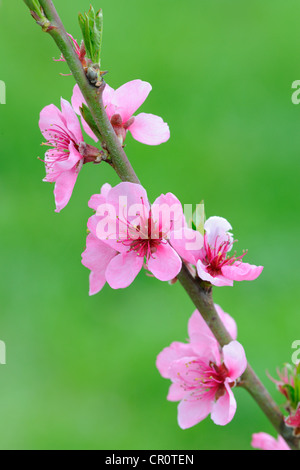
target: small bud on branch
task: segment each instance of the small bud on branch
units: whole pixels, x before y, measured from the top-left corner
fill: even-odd
[[[48,32],[55,28],[51,24],[51,23],[46,17],[42,8],[37,0],[24,0],[24,1],[29,8],[32,16],[36,21],[38,25],[42,27],[43,32]]]
[[[92,162],[96,164],[99,164],[104,158],[104,152],[99,150],[95,147],[85,143],[86,142],[80,142],[79,145],[79,149],[78,149],[81,156],[84,157],[84,164],[87,163]]]

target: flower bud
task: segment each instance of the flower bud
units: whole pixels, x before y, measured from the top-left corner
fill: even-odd
[[[99,149],[84,142],[80,142],[79,147],[79,152],[84,159],[84,163],[87,163],[92,162],[96,164],[101,163],[103,155],[104,155],[103,151],[100,151]]]
[[[25,0],[25,2],[29,9],[32,16],[36,21],[38,25],[42,27],[43,31],[48,32],[54,28],[51,24],[49,20],[45,17],[44,11],[40,5],[38,0]]]
[[[122,118],[120,114],[114,114],[111,119],[111,123],[118,138],[121,144],[123,145],[124,142],[126,137],[126,130],[123,125],[122,122]]]

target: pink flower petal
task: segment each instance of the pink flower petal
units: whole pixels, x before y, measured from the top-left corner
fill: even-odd
[[[248,264],[248,263],[237,262],[230,266],[225,265],[222,269],[222,274],[228,279],[235,281],[241,281],[246,280],[251,281],[257,279],[260,275],[263,270],[263,266],[257,266]]]
[[[44,137],[48,140],[54,132],[53,125],[54,123],[65,129],[66,123],[61,112],[55,105],[51,104],[51,105],[47,106],[41,111],[40,115],[39,126],[42,133]]]
[[[236,340],[238,335],[237,325],[234,319],[227,313],[225,313],[219,305],[215,304],[215,309],[216,307],[217,312],[221,319],[225,327],[232,338],[234,340]]]
[[[194,337],[200,335],[212,336],[214,339],[214,336],[210,329],[203,318],[200,313],[196,310],[197,311],[194,311],[188,322],[188,329],[189,337],[192,343]]]
[[[74,140],[78,143],[83,141],[83,138],[79,120],[77,116],[70,103],[62,98],[61,99],[61,106],[63,118],[65,119],[67,127],[69,131],[69,133],[71,132],[75,138]]]
[[[194,380],[195,370],[197,367],[196,362],[198,358],[194,353],[193,356],[185,356],[178,359],[172,361],[168,370],[168,374],[170,379],[175,383],[184,383],[182,382],[189,383]]]
[[[88,220],[87,227],[90,232],[97,238],[99,239],[97,236],[97,226],[100,219],[95,215],[92,215]],[[103,241],[102,239],[101,241]]]
[[[191,427],[197,424],[205,419],[210,413],[212,409],[212,403],[211,396],[208,394],[201,397],[203,398],[197,400],[192,397],[184,399],[181,401],[178,407],[178,424],[182,429],[186,429]]]
[[[206,232],[207,240],[210,246],[214,247],[216,239],[218,239],[218,244],[219,244],[228,239],[228,233],[232,228],[229,222],[224,218],[215,216],[210,218],[205,222],[204,228]],[[232,239],[232,235],[231,236]]]
[[[158,279],[162,281],[169,281],[173,279],[178,275],[181,270],[182,266],[182,262],[180,258],[173,248],[167,242],[159,245],[156,251],[150,258],[148,262],[148,268],[153,275]]]
[[[192,346],[195,353],[206,360],[220,363],[220,359],[219,346],[213,334],[207,325],[200,313],[196,310],[191,317],[188,324],[188,329],[191,346]],[[225,327],[234,340],[237,336],[237,328],[236,323],[232,317],[228,314],[224,313],[222,309],[218,305],[214,305],[218,314]]]
[[[106,83],[105,90],[104,88],[102,99],[103,97],[103,104],[104,106],[109,119],[111,119],[113,115],[114,115],[116,111],[116,107],[113,103],[114,93],[115,95],[115,90],[112,88],[107,84]]]
[[[81,116],[82,125],[86,134],[90,137],[96,142],[98,142],[98,139],[88,125],[81,115],[80,109],[84,103],[86,106],[86,102],[80,89],[78,85],[76,84],[73,90],[73,93],[71,101],[73,109],[77,115]]]
[[[110,214],[110,222],[108,221],[111,228],[110,231],[111,235],[107,241],[109,243],[118,242],[120,246],[128,247],[131,240],[133,241],[139,237],[138,229],[134,228],[143,225],[148,222],[150,207],[146,191],[141,185],[131,183],[123,182],[111,189],[108,193],[106,199],[108,208],[102,207],[101,210],[102,215],[104,210]],[[102,238],[100,232],[97,238]],[[101,233],[101,225],[98,226]],[[121,248],[118,251],[126,251]]]
[[[237,380],[245,371],[247,367],[247,361],[244,349],[240,343],[236,341],[232,341],[231,343],[223,348],[224,363],[228,370],[229,374],[229,378],[233,381]]]
[[[172,232],[170,239],[171,244],[177,252],[183,259],[183,260],[192,264],[196,265],[198,259],[200,258],[203,245],[203,237],[199,232],[186,227],[187,228],[182,229]]]
[[[59,161],[56,163],[56,167],[58,167],[61,172],[67,171],[75,168],[79,161],[83,159],[81,155],[75,147],[73,142],[71,142],[69,146],[69,149],[70,153],[68,159],[63,161]]]
[[[100,194],[96,194],[91,197],[88,204],[90,208],[94,209],[97,213],[88,219],[88,228],[94,236],[101,240],[112,248],[119,252],[127,252],[128,248],[118,241],[116,235],[116,212],[114,208],[107,204],[107,197],[112,188],[111,185],[106,183],[102,186]],[[105,213],[103,217],[100,217],[101,212],[100,211],[102,207],[104,212]],[[107,209],[114,211],[111,215]],[[108,233],[102,232],[102,228]]]
[[[169,369],[172,363],[173,362],[187,356],[195,356],[192,347],[188,344],[177,342],[173,342],[170,346],[166,348],[157,356],[156,365],[162,377],[166,378],[170,378],[170,374]]]
[[[287,451],[291,451],[291,450],[285,441],[280,435],[278,438],[278,443],[279,449],[277,450]]]
[[[204,361],[208,363],[212,362],[219,365],[221,364],[220,349],[219,345],[215,338],[211,335],[201,334],[195,334],[191,343],[194,353]]]
[[[236,412],[237,406],[235,398],[233,393],[229,385],[225,381],[226,394],[219,398],[217,402],[213,404],[211,415],[213,422],[217,425],[224,426],[231,422]]]
[[[114,289],[126,288],[132,283],[138,274],[141,270],[143,266],[143,257],[139,257],[133,252],[129,252],[131,253],[120,254],[111,260],[106,271],[106,279],[109,285]]]
[[[57,156],[57,151],[53,149],[49,149],[45,154],[45,159],[46,175],[43,181],[48,182],[55,182],[59,176],[60,176],[61,172],[57,166],[56,158]],[[48,164],[50,164],[50,167],[48,167]]]
[[[204,281],[210,282],[211,284],[219,287],[224,286],[233,286],[233,281],[229,280],[225,277],[221,275],[216,276],[214,277],[207,272],[206,267],[202,262],[201,260],[198,260],[197,264],[197,268],[198,276]]]
[[[77,169],[71,169],[73,170],[66,171],[61,174],[56,181],[54,192],[56,207],[56,212],[60,212],[68,203],[71,197],[78,175]]]
[[[176,402],[182,400],[184,396],[186,393],[181,385],[177,383],[173,383],[169,388],[169,390],[167,398],[168,401]]]
[[[196,354],[203,360],[208,363],[212,361],[220,365],[220,350],[219,345],[213,334],[202,317],[198,311],[195,311],[189,320],[188,325],[188,329],[190,341],[190,344]]]
[[[265,433],[256,433],[258,434],[253,434],[252,439],[252,447],[256,449],[259,449],[267,451],[289,451],[291,450],[284,440],[280,435],[278,439],[279,440],[277,440],[271,436]]]
[[[116,108],[116,112],[122,116],[123,122],[124,124],[132,117],[135,112],[144,102],[152,89],[151,85],[149,83],[138,80],[134,80],[125,84],[116,90],[113,97],[112,103]]]
[[[119,241],[115,236],[116,229],[116,225],[114,220],[108,216],[107,220],[103,218],[97,217],[97,214],[88,219],[88,223],[87,226],[89,231],[96,237],[111,248],[120,253],[124,253],[124,254],[128,252],[128,246]]]
[[[112,187],[109,183],[105,183],[101,188],[101,196],[105,197],[106,199],[109,193],[112,188]]]
[[[144,144],[149,145],[159,145],[168,141],[170,137],[170,132],[168,124],[164,122],[162,118],[158,116],[151,114],[142,113],[134,118],[134,123],[127,129],[131,132],[134,139]]]
[[[112,188],[110,184],[107,183],[102,186],[100,194],[96,194],[91,197],[88,204],[89,207],[94,210],[97,211],[99,206],[103,204],[106,204],[106,198],[109,192]]]
[[[169,237],[170,231],[178,230],[186,225],[182,205],[178,199],[175,195],[171,193],[167,193],[159,196],[154,202],[151,207],[151,212],[153,221],[157,224],[161,232],[168,235],[168,239]]]
[[[80,89],[78,85],[77,84],[74,86],[73,93],[71,100],[72,106],[74,110],[77,115],[80,115],[80,109],[84,103],[85,105],[86,103],[86,102]]]
[[[97,293],[102,289],[106,282],[105,273],[107,267],[110,261],[116,256],[117,252],[113,250],[108,246],[98,239],[91,234],[87,236],[86,249],[82,255],[82,264],[86,267],[91,270],[90,279],[90,295],[93,295]]]
[[[130,240],[134,241],[134,236],[139,234],[135,228],[137,226],[148,221],[150,207],[146,192],[141,185],[130,183],[121,183],[112,189],[107,185],[100,195],[94,195],[89,204],[97,211],[96,215],[89,219],[88,228],[100,239],[118,251],[124,253],[129,250]]]
[[[118,209],[118,213],[119,217],[124,216],[123,212],[125,207],[122,203],[125,198],[127,205],[127,210],[129,211],[131,207],[136,207],[134,206],[139,205],[141,209],[145,208],[146,211],[145,216],[147,219],[150,207],[146,190],[142,186],[138,184],[123,182],[112,188],[107,195],[107,203],[112,204]]]

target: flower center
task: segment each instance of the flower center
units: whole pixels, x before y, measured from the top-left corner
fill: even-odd
[[[127,122],[123,123],[122,115],[118,114],[114,114],[111,118],[111,123],[113,127],[115,132],[122,144],[124,143],[126,136],[127,131],[129,127],[133,124],[134,120],[134,117],[131,117]]]
[[[158,224],[153,220],[152,215],[150,210],[150,214],[147,218],[146,214],[140,217],[139,225],[134,225],[129,221],[124,222],[126,226],[126,234],[127,238],[121,240],[122,244],[129,248],[129,252],[134,251],[138,256],[145,257],[148,264],[149,259],[154,256],[159,246],[164,243],[167,243],[166,236],[163,232],[159,230]],[[122,221],[118,220],[122,223]]]
[[[218,241],[218,237],[216,237],[215,243],[214,247],[210,245],[207,240],[207,236],[205,233],[204,238],[204,251],[205,253],[203,261],[205,265],[206,264],[208,272],[213,276],[221,274],[221,270],[223,266],[228,265],[232,265],[237,261],[241,261],[243,257],[248,253],[246,252],[241,255],[237,257],[236,253],[230,257],[227,256],[228,250],[229,252],[232,247],[233,242],[234,243],[228,235],[228,239],[220,243]]]
[[[225,391],[224,383],[228,375],[228,371],[225,365],[223,364],[219,366],[212,362],[208,365],[199,359],[186,364],[186,371],[182,374],[178,372],[178,377],[182,383],[181,385],[185,392],[189,392],[190,399],[200,400],[206,393],[211,394],[212,398],[217,399],[224,395]]]
[[[44,144],[52,149],[49,153],[46,163],[48,169],[52,167],[56,162],[64,161],[68,159],[70,153],[69,148],[70,143],[72,142],[78,151],[78,144],[73,133],[69,130],[63,128],[55,123],[51,128],[46,131],[49,133],[48,141]]]

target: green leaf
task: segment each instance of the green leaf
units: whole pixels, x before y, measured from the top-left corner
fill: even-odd
[[[294,407],[296,410],[300,402],[300,375],[298,371],[299,371],[299,367],[297,367],[297,374],[294,380],[295,384],[294,391],[295,389],[295,397],[294,395],[295,405]]]
[[[293,387],[289,384],[285,384],[282,388],[287,392],[288,398],[292,406],[294,406],[293,405],[295,401],[295,391]]]
[[[100,67],[101,55],[102,38],[103,30],[103,15],[101,9],[96,13],[93,7],[91,6],[89,11],[83,15],[79,13],[79,24],[81,29],[86,50],[87,56],[92,62],[94,64],[98,64]]]
[[[47,32],[53,29],[49,20],[45,17],[44,12],[38,0],[25,0],[25,2],[29,9],[32,16],[36,21],[38,25],[42,27],[43,31]]]
[[[38,0],[24,0],[26,4],[30,9],[32,11],[40,15],[41,15],[41,7]]]
[[[83,118],[87,123],[96,136],[99,138],[100,142],[103,140],[98,128],[90,111],[86,104],[83,104],[81,108],[80,109],[81,114]]]

